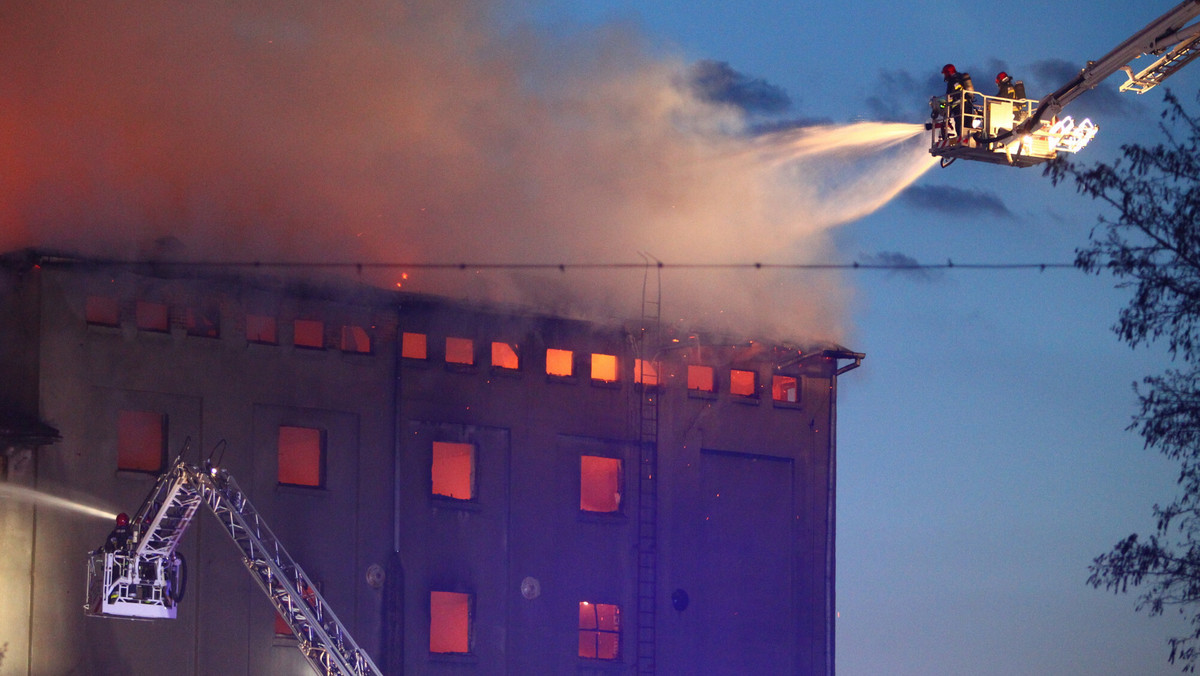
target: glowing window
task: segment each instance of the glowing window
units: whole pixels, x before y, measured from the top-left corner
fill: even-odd
[[[248,315],[246,318],[246,336],[248,341],[253,343],[274,344],[278,343],[276,324],[276,318],[262,315]]]
[[[431,591],[430,596],[430,645],[429,649],[431,653],[469,653],[471,632],[471,595],[466,593]]]
[[[445,358],[447,363],[466,365],[473,365],[475,357],[473,340],[467,338],[453,337],[447,337],[445,344],[446,349]]]
[[[220,316],[219,307],[215,305],[204,305],[199,307],[193,306],[185,308],[185,326],[187,334],[191,336],[211,338],[219,337]]]
[[[622,484],[622,463],[620,459],[585,455],[581,457],[580,472],[580,507],[581,511],[611,513],[620,511]]]
[[[86,298],[85,318],[88,324],[107,326],[119,326],[119,305],[116,297],[104,296],[90,296]]]
[[[730,374],[730,393],[734,395],[748,397],[756,395],[756,372],[744,370],[731,369]]]
[[[166,443],[165,436],[166,420],[164,415],[157,412],[123,410],[118,413],[118,427],[117,462],[118,469],[149,472],[160,472],[163,466],[166,452]]]
[[[635,382],[649,386],[655,386],[659,384],[658,367],[658,363],[646,360],[638,359],[635,362]]]
[[[274,632],[277,637],[282,637],[295,638],[295,634],[292,631],[285,618],[277,612],[275,616],[274,627]],[[298,586],[298,590],[306,601],[311,605],[315,605],[316,601],[316,593],[312,587],[307,587],[301,582]],[[321,583],[317,583],[319,587]]]
[[[323,485],[324,436],[321,430],[306,427],[280,426],[278,437],[278,483],[285,485],[319,487]]]
[[[324,324],[322,320],[296,319],[293,323],[294,334],[293,339],[294,346],[315,349],[324,349]]]
[[[275,616],[274,627],[274,634],[278,637],[292,637],[294,635],[290,627],[287,623],[284,617],[277,612]]]
[[[364,327],[352,325],[343,325],[341,332],[341,338],[340,349],[344,352],[366,354],[371,353],[371,346],[370,337]]]
[[[168,305],[161,303],[142,301],[137,301],[135,308],[135,317],[137,328],[141,330],[159,332],[168,332],[169,326]]]
[[[404,332],[402,335],[401,348],[401,354],[403,358],[418,359],[427,359],[427,338],[425,334]]]
[[[612,355],[592,353],[591,358],[591,376],[592,380],[602,382],[615,382],[617,379],[617,357]]]
[[[779,402],[784,402],[795,403],[799,401],[798,382],[796,377],[788,376],[774,375],[772,382],[772,400]]]
[[[518,345],[514,343],[496,342],[492,342],[491,347],[491,362],[493,367],[512,370],[517,370],[519,367]]]
[[[688,365],[688,389],[704,392],[715,392],[714,375],[714,371],[713,367],[700,365]]]
[[[619,658],[620,620],[620,608],[616,605],[581,601],[579,605],[579,657],[614,660]]]
[[[546,370],[548,375],[557,376],[573,376],[573,351],[550,348],[546,352]]]
[[[462,500],[470,500],[474,498],[474,482],[475,448],[471,443],[433,442],[432,456],[432,494]]]

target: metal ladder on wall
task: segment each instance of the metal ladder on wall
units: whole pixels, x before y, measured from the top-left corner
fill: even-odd
[[[652,262],[643,255],[646,260],[643,283],[641,316],[636,351],[643,364],[640,382],[635,385],[639,395],[638,421],[639,445],[637,579],[637,610],[636,673],[640,675],[654,675],[656,670],[657,530],[657,511],[659,407],[661,368],[657,361],[660,342],[661,302],[661,260]],[[654,381],[647,383],[648,364],[653,366]]]

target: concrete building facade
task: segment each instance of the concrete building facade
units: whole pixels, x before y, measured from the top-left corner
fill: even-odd
[[[806,348],[656,332],[638,323],[604,324],[353,286],[286,282],[193,269],[107,267],[23,252],[5,258],[0,296],[0,403],[3,482],[133,513],[172,457],[210,458],[232,474],[352,633],[386,674],[833,673],[835,428],[837,378],[863,356],[835,347]],[[110,522],[17,499],[0,500],[0,674],[279,674],[311,672],[219,525],[201,513],[180,547],[190,574],[176,620],[147,622],[86,618],[81,610],[86,552],[102,544]]]

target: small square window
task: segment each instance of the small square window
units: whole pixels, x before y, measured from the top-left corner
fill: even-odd
[[[323,486],[324,462],[324,436],[322,430],[306,427],[280,426],[278,437],[278,483],[284,485],[319,487]]]
[[[371,354],[371,344],[370,337],[365,328],[354,325],[343,325],[341,333],[341,340],[340,347],[343,352],[363,354]]]
[[[635,382],[648,386],[655,386],[659,384],[658,363],[647,360],[637,359],[635,362]]]
[[[433,442],[431,480],[432,478],[432,494],[460,500],[470,500],[474,498],[475,478],[475,449],[474,444],[450,442]]]
[[[619,658],[620,630],[620,609],[618,605],[582,601],[579,605],[579,656],[586,658],[614,660]]]
[[[730,374],[730,394],[745,397],[751,397],[756,395],[756,372],[747,370],[731,369]]]
[[[88,296],[86,300],[85,317],[88,324],[104,326],[119,326],[119,303],[115,297],[107,296]]]
[[[573,375],[573,351],[550,348],[546,352],[546,371],[548,375],[555,376],[569,377]]]
[[[472,339],[456,337],[447,337],[445,344],[446,349],[445,358],[447,363],[465,365],[473,365],[475,362],[474,347],[474,343]]]
[[[772,381],[772,399],[777,402],[795,403],[799,401],[798,381],[796,377],[788,376],[774,375]]]
[[[246,338],[250,343],[273,344],[278,344],[276,321],[274,317],[262,315],[252,315],[246,316]]]
[[[430,594],[430,640],[429,649],[431,653],[452,653],[465,654],[470,652],[472,595],[465,593],[433,591]]]
[[[493,367],[501,369],[514,370],[519,370],[519,356],[518,345],[514,343],[498,342],[492,342],[491,347],[491,362]]]
[[[592,353],[591,358],[591,378],[593,381],[610,383],[617,381],[617,358],[613,355]]]
[[[615,458],[583,455],[580,461],[580,510],[590,512],[615,513],[620,511],[622,495],[622,460]]]
[[[220,313],[218,305],[190,306],[186,308],[184,318],[186,331],[189,336],[215,338],[219,337]]]
[[[168,305],[161,303],[142,301],[136,301],[135,316],[137,328],[144,331],[165,332],[169,331],[169,320]]]
[[[163,468],[166,452],[166,416],[157,412],[123,410],[118,413],[118,423],[117,466],[119,470],[150,472],[159,472]]]
[[[293,343],[296,347],[300,347],[314,349],[324,349],[324,322],[320,320],[300,319],[296,319],[293,323]]]
[[[427,358],[427,338],[425,334],[404,332],[402,335],[401,346],[401,356],[405,358],[423,360]]]
[[[715,392],[714,371],[712,366],[696,365],[688,365],[688,389],[703,392]]]

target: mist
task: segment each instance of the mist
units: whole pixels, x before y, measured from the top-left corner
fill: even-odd
[[[661,261],[674,264],[803,263],[838,260],[827,236],[831,228],[876,210],[932,165],[916,124],[834,125],[755,134],[738,106],[703,100],[683,80],[690,64],[651,45],[627,25],[608,25],[564,36],[498,19],[505,6],[472,0],[337,4],[313,2],[134,2],[101,6],[67,2],[8,2],[0,13],[0,55],[5,65],[0,113],[0,250],[32,246],[122,258],[145,257],[148,243],[168,235],[183,244],[172,254],[193,260],[472,263],[560,263]],[[663,318],[673,323],[775,337],[838,340],[850,291],[832,272],[670,269],[662,272]],[[364,281],[392,288],[515,303],[591,318],[637,316],[644,274],[636,269],[533,274],[491,269],[436,271],[397,269]]]

